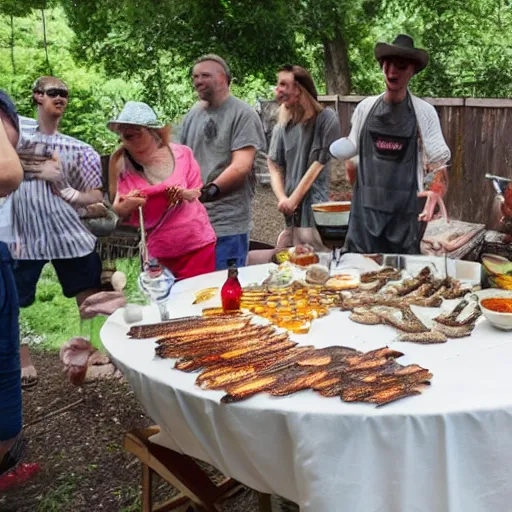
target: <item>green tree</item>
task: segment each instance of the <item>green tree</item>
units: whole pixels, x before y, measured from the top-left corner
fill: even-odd
[[[87,67],[77,65],[69,50],[74,35],[61,8],[56,7],[46,10],[47,40],[48,54],[54,74],[66,81],[70,87],[71,92],[69,105],[61,125],[63,132],[90,143],[101,153],[110,151],[116,143],[116,137],[106,129],[106,121],[115,116],[126,99],[138,99],[141,88],[136,79],[129,82],[119,79],[109,79],[100,67]],[[0,88],[7,90],[14,99],[21,114],[31,117],[35,115],[31,97],[31,91],[33,83],[37,77],[49,73],[45,51],[40,10],[31,8],[16,12],[20,15],[12,17],[6,10],[10,7],[5,0],[0,6],[4,14],[0,14]],[[14,40],[14,53],[11,45]]]
[[[146,84],[162,84],[163,63],[187,67],[201,54],[215,52],[228,59],[235,77],[259,75],[273,82],[277,67],[287,61],[319,68],[328,93],[336,92],[346,94],[350,93],[349,46],[355,46],[368,32],[369,23],[381,0],[351,0],[344,2],[337,0],[190,0],[144,0],[138,1],[94,0],[78,3],[73,0],[61,0],[76,34],[75,53],[79,58],[103,63],[107,71],[125,76],[144,75]],[[308,48],[313,50],[313,62],[306,60]],[[159,94],[153,88],[148,93]]]
[[[380,37],[388,41],[399,32],[405,32],[414,37],[416,45],[424,48],[430,53],[430,62],[428,67],[413,80],[416,93],[426,96],[472,96],[489,97],[510,96],[512,92],[512,79],[509,62],[512,56],[512,48],[509,34],[512,27],[512,13],[510,7],[501,0],[428,0],[412,0],[406,3],[400,0],[385,0],[379,13],[379,23],[372,28],[374,38]]]
[[[286,0],[253,0],[249,1],[209,0],[158,1],[146,0],[135,2],[124,0],[93,0],[77,3],[72,0],[62,0],[71,25],[76,34],[74,49],[75,55],[90,62],[102,62],[107,72],[121,76],[142,76],[148,88],[145,92],[148,97],[157,98],[166,110],[170,109],[168,94],[162,94],[163,77],[173,68],[188,69],[195,59],[205,53],[215,52],[227,58],[236,81],[242,83],[241,77],[260,74],[265,78],[273,80],[276,67],[286,61],[293,61],[300,58],[296,50],[294,28],[288,17],[289,11]]]

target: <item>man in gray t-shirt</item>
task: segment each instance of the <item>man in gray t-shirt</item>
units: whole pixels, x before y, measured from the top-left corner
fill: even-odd
[[[191,148],[200,166],[204,185],[200,199],[205,205],[217,236],[216,255],[216,270],[226,269],[231,261],[239,266],[243,266],[247,257],[251,219],[251,204],[253,196],[254,176],[253,166],[256,151],[265,148],[265,138],[260,119],[254,110],[246,103],[232,96],[229,89],[230,77],[229,69],[224,61],[216,55],[207,55],[197,60],[192,71],[194,86],[201,100],[189,111],[184,120],[181,135],[181,142]]]

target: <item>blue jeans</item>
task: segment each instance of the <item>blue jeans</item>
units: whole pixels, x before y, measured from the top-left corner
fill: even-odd
[[[249,248],[249,234],[239,234],[220,237],[217,238],[216,249],[216,270],[226,270],[231,262],[235,263],[237,267],[241,267],[245,266]]]
[[[16,437],[22,430],[22,402],[20,357],[19,353],[18,298],[11,266],[12,264],[7,246],[0,242],[0,441],[6,441]]]

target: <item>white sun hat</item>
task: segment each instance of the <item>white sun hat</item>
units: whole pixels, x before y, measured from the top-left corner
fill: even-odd
[[[154,110],[148,105],[142,102],[128,101],[124,106],[122,110],[119,114],[116,119],[111,120],[107,124],[108,129],[116,132],[119,125],[131,125],[157,129],[163,128],[166,125],[159,120]]]

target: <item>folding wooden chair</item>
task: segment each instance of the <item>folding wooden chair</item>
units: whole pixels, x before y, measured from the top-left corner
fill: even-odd
[[[240,491],[244,487],[231,478],[227,478],[219,484],[214,484],[201,467],[190,457],[153,443],[149,442],[149,438],[161,431],[157,425],[146,429],[135,429],[124,435],[124,447],[142,462],[142,512],[168,512],[179,509],[188,511],[189,507],[198,512],[218,512],[220,503]],[[167,482],[179,490],[181,494],[164,503],[153,505],[152,486],[152,477],[155,472]],[[259,498],[260,512],[271,512],[270,495],[261,494]]]

